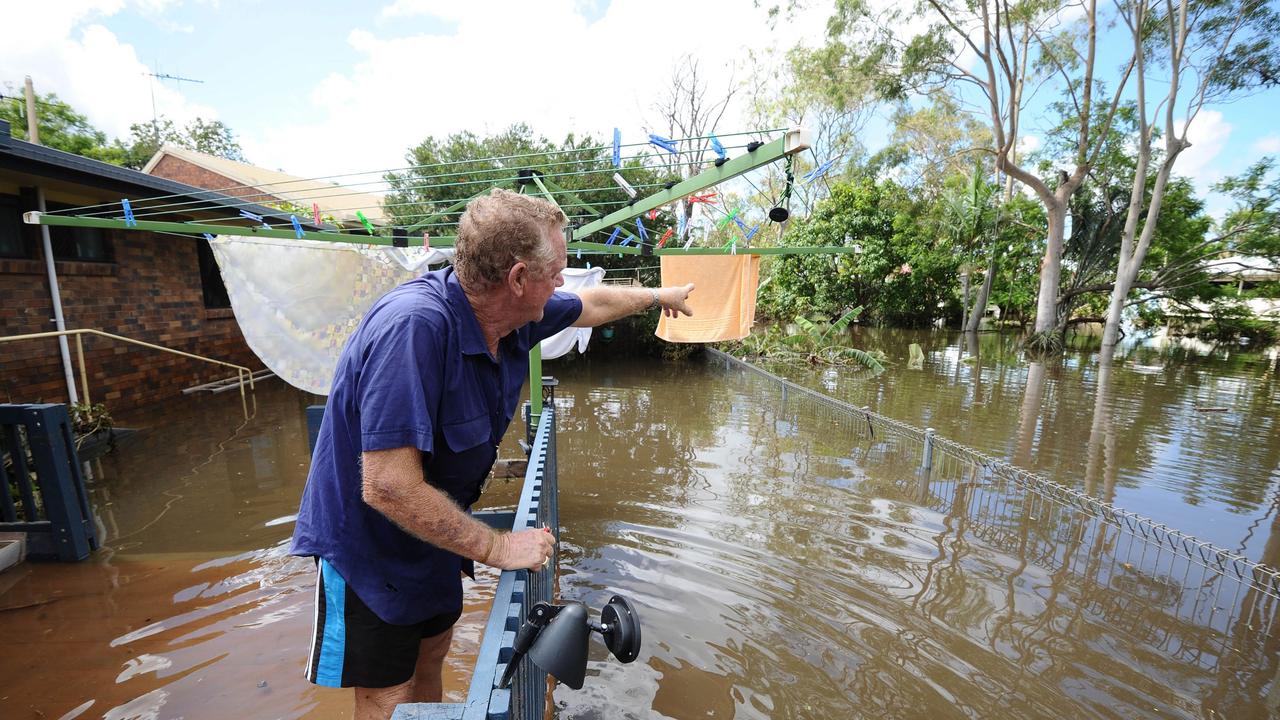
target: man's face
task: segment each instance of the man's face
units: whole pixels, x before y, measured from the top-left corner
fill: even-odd
[[[553,249],[554,260],[548,265],[542,268],[531,268],[525,296],[532,321],[539,321],[543,317],[545,306],[555,289],[564,284],[562,273],[567,264],[566,240],[562,231],[556,230],[547,230],[547,241]]]

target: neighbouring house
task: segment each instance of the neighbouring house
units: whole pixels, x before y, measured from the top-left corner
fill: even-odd
[[[202,236],[82,227],[49,227],[55,272],[66,328],[98,330],[256,369],[263,368],[245,342],[234,317],[213,254]],[[0,338],[55,331],[51,284],[45,259],[41,227],[23,223],[23,213],[38,210],[38,193],[43,191],[48,212],[101,204],[95,211],[120,218],[120,199],[128,197],[142,219],[180,222],[217,219],[222,224],[243,224],[226,220],[243,208],[288,226],[288,216],[237,197],[130,170],[12,138],[8,123],[0,121],[0,308]],[[83,338],[90,397],[115,412],[174,396],[184,388],[235,375],[235,370],[100,337]],[[0,342],[0,402],[67,402],[69,393],[57,338]],[[70,361],[80,382],[74,341],[70,342]]]
[[[1239,255],[1231,255],[1206,261],[1206,267],[1216,273],[1211,282],[1226,289],[1226,294],[1243,298],[1243,304],[1257,319],[1280,325],[1280,297],[1243,297],[1247,291],[1253,290],[1261,285],[1280,282],[1280,267],[1271,258]],[[1161,302],[1162,309],[1169,316],[1191,321],[1206,320],[1214,316],[1212,303],[1196,301],[1176,303],[1164,298]]]
[[[378,187],[384,183],[380,174],[370,174],[360,183],[361,176],[345,176],[357,182],[342,186],[334,183],[304,178],[182,148],[165,145],[143,167],[142,172],[208,190],[220,192],[294,213],[303,221],[314,217],[314,210],[318,208],[324,222],[337,224],[347,229],[360,230],[363,226],[355,212],[360,211],[375,226],[383,225],[382,198],[376,195],[358,192],[358,186]]]

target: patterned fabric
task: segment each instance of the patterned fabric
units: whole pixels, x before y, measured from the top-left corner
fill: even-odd
[[[249,347],[268,368],[291,385],[319,395],[328,394],[341,348],[374,301],[395,287],[422,274],[430,264],[444,262],[453,251],[350,245],[318,241],[219,236],[211,242],[236,318]]]

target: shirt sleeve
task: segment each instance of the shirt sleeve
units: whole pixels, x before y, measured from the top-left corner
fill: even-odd
[[[582,300],[576,294],[556,290],[545,305],[543,319],[531,325],[530,331],[531,345],[535,345],[545,339],[570,326],[580,317],[583,307]]]
[[[425,318],[410,314],[391,321],[371,338],[366,347],[356,390],[360,419],[361,444],[364,451],[391,449],[411,446],[428,453],[432,452],[440,389],[443,385],[443,352],[439,339],[445,334],[435,330]]]

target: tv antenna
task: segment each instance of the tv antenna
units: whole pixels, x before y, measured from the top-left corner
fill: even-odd
[[[165,73],[159,72],[157,67],[155,71],[142,73],[151,78],[150,85],[150,94],[153,113],[153,123],[152,127],[154,131],[158,123],[158,117],[156,109],[154,89],[155,85],[155,80],[171,80],[177,82],[188,82],[192,83],[203,84],[202,80],[188,78]]]

